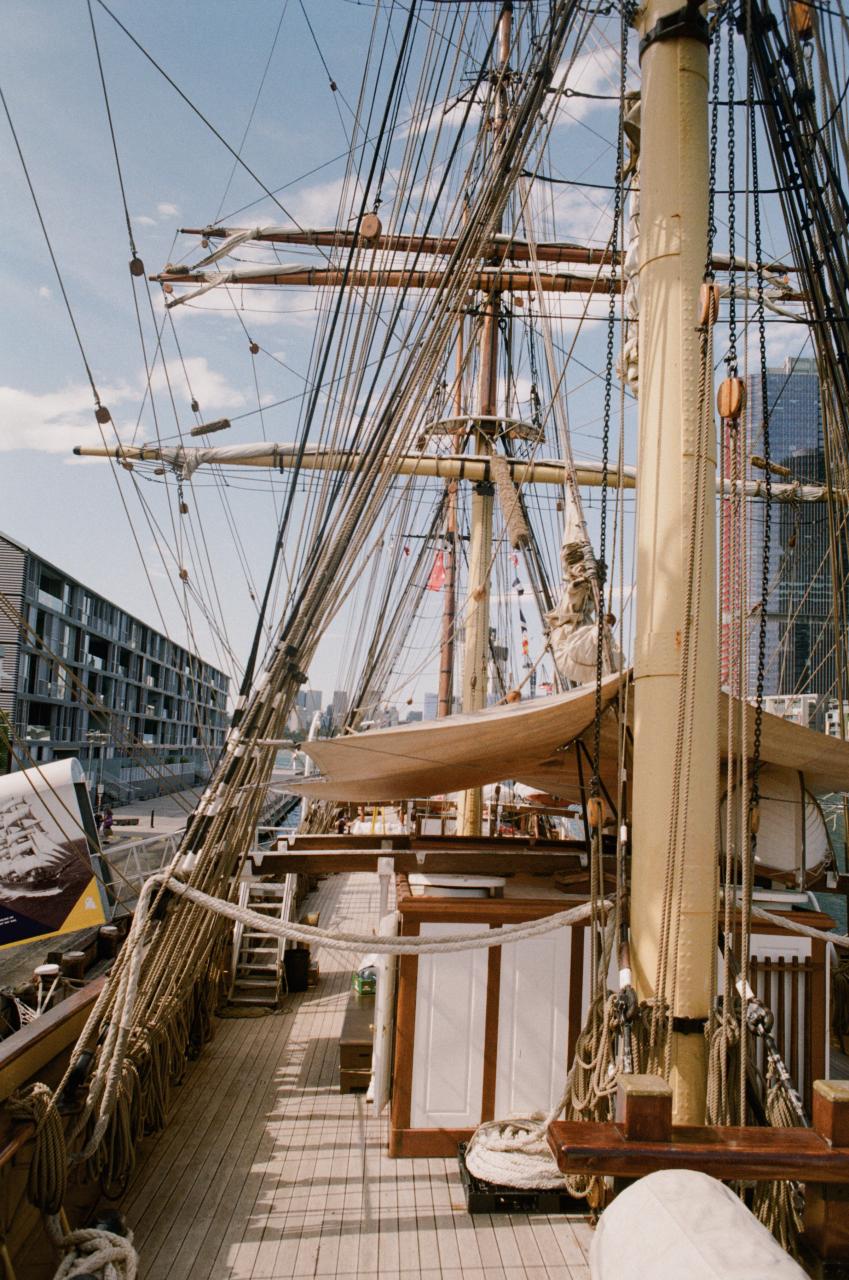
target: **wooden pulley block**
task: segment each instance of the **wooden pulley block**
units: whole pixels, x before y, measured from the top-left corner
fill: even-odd
[[[359,237],[362,242],[369,244],[376,242],[380,237],[382,233],[382,223],[376,213],[368,213],[363,216],[360,224]]]
[[[188,569],[184,568],[180,568],[179,573],[179,577],[183,582],[187,582],[189,577]]]
[[[700,287],[699,310],[699,325],[715,324],[719,314],[720,292],[719,285],[705,280]]]
[[[810,41],[813,37],[813,10],[810,4],[806,3],[802,0],[791,0],[789,11],[790,23],[793,30],[800,41]]]
[[[189,512],[189,506],[185,501],[181,501],[179,505],[179,510],[181,515],[187,515]]]
[[[98,405],[95,410],[95,414],[96,422],[101,425],[107,425],[111,420],[111,415],[109,409],[103,405]]]
[[[129,269],[132,276],[137,277],[142,277],[144,274],[144,262],[136,255],[129,261]]]
[[[600,797],[590,797],[587,802],[586,806],[588,822],[591,827],[600,827],[603,819],[603,806]]]
[[[744,410],[746,401],[744,381],[740,377],[725,378],[720,384],[717,391],[717,411],[722,419],[735,421],[740,418]]]
[[[757,835],[760,827],[760,809],[759,805],[753,805],[751,808],[749,818],[749,823],[751,834]]]

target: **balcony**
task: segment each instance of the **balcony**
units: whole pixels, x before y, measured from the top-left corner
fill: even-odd
[[[39,587],[37,594],[37,599],[39,604],[58,612],[66,612],[66,607],[64,602],[61,597],[57,597]]]
[[[58,682],[56,682],[40,679],[36,681],[36,691],[39,696],[43,696],[55,699],[63,699],[65,695],[65,687]]]

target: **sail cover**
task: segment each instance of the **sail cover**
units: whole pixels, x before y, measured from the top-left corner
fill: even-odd
[[[591,683],[561,694],[427,722],[303,743],[302,748],[321,770],[322,777],[287,784],[287,789],[310,798],[352,803],[400,800],[442,794],[510,778],[571,802],[580,800],[579,753],[575,742],[583,736],[590,750],[595,707],[595,686]],[[761,753],[764,763],[788,765],[804,773],[808,789],[818,794],[849,790],[849,744],[764,712]],[[611,794],[615,794],[618,753],[617,719],[611,712],[602,718],[601,777]],[[616,698],[621,678],[615,673],[602,683],[602,706],[607,709]],[[726,743],[729,698],[723,694],[720,703],[720,743]],[[753,745],[754,710],[748,716],[749,752]],[[585,781],[589,775],[586,758],[581,762]]]
[[[354,802],[398,800],[461,790],[508,778],[526,782],[538,789],[577,800],[580,796],[575,749],[567,748],[593,724],[595,708],[595,686],[585,685],[566,693],[454,716],[440,720],[304,743],[302,747],[318,766],[324,776],[301,783],[287,783],[287,788],[310,798]],[[604,748],[605,765],[613,770],[608,782],[615,787],[616,727],[612,717],[605,717]],[[613,674],[602,685],[602,705],[606,709],[617,695],[621,676]]]

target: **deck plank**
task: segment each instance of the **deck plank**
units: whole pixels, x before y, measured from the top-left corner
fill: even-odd
[[[138,1166],[122,1206],[140,1247],[140,1280],[288,1280],[370,1277],[384,1280],[587,1280],[586,1252],[591,1234],[583,1219],[467,1214],[456,1162],[442,1159],[389,1159],[387,1114],[375,1117],[363,1094],[338,1092],[339,1042],[354,957],[318,954],[321,976],[318,987],[287,998],[281,1013],[255,1019],[219,1020],[214,1040],[178,1089],[172,1123],[163,1135],[143,1143]],[[309,908],[321,911],[321,926],[368,931],[376,922],[378,886],[374,875],[355,874],[323,880]]]

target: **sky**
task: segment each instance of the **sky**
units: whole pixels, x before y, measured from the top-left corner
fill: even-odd
[[[165,312],[158,286],[132,288],[127,230],[86,0],[6,0],[0,82],[95,384],[123,440],[174,437],[175,417],[185,428],[193,395],[206,421],[226,415],[234,421],[227,444],[258,439],[293,440],[318,315],[316,297],[304,291],[216,291],[196,306],[175,308],[162,341],[172,401],[153,335]],[[317,227],[333,225],[343,180],[351,104],[357,97],[374,7],[345,0],[148,0],[142,5],[113,0],[112,11],[269,190],[280,191],[278,208],[95,0],[92,8],[135,244],[149,274],[186,255],[198,257],[197,238],[176,235],[179,227],[202,227],[220,218],[238,226],[289,221]],[[100,461],[73,457],[73,445],[99,442],[91,389],[8,122],[0,117],[0,197],[5,234],[0,241],[0,280],[4,302],[3,340],[0,344],[0,528],[100,593],[226,668],[248,652],[256,616],[254,600],[268,573],[276,525],[276,504],[265,476],[231,483],[225,495],[211,482],[197,480],[183,496],[203,512],[202,545],[194,549],[226,625],[226,637],[193,605],[189,633],[180,606],[177,544],[188,535],[174,524],[174,481],[155,483]],[[556,173],[599,186],[550,188],[563,238],[602,245],[609,230],[615,111],[604,99],[573,97],[563,106],[552,146]],[[604,326],[594,319],[577,349],[566,381],[575,455],[599,456]],[[392,693],[401,706],[434,687],[438,600],[427,600],[417,648],[412,646]],[[342,681],[355,601],[331,626],[311,670],[311,685],[328,693]],[[570,83],[581,92],[615,93],[618,67],[604,28],[590,40]],[[801,349],[799,331],[768,330],[770,359]],[[561,351],[571,344],[578,307],[573,301],[556,324]],[[630,403],[625,411],[625,460],[634,460],[634,415]],[[146,393],[145,356],[153,364],[154,420]],[[768,222],[767,233],[778,252],[782,237]],[[391,20],[396,34],[405,12],[398,4]],[[595,495],[588,495],[591,528],[596,528]]]

